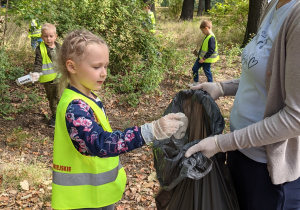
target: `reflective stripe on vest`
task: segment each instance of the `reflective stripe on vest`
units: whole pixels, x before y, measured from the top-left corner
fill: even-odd
[[[30,36],[34,37],[36,36],[31,36],[34,35],[40,35],[37,37],[40,37],[41,33],[41,29],[37,29],[30,34],[32,35]]]
[[[51,81],[55,79],[57,75],[57,74],[53,68],[52,66],[52,62],[47,53],[47,49],[44,42],[41,42],[40,45],[40,49],[42,57],[42,76],[40,76],[39,81],[41,83],[43,83]]]
[[[58,171],[53,171],[53,183],[58,185],[67,186],[88,185],[97,186],[109,183],[115,181],[118,175],[118,171],[122,168],[122,164],[119,161],[119,165],[115,168],[109,171],[103,173],[95,174],[84,173],[78,174],[71,174],[56,172]]]
[[[93,208],[97,208],[107,206],[112,204],[118,202],[121,198],[125,189],[126,181],[126,175],[124,169],[120,163],[119,156],[114,157],[102,158],[95,156],[86,156],[79,153],[73,144],[66,127],[66,110],[71,101],[78,99],[82,100],[87,103],[89,107],[93,110],[95,117],[105,132],[112,132],[109,122],[107,118],[99,106],[92,100],[84,96],[69,89],[65,89],[62,95],[57,108],[56,121],[54,136],[53,163],[52,203],[52,209],[70,209]]]
[[[205,37],[205,40],[203,42],[199,55],[199,59],[203,58],[208,51],[208,45],[209,39],[213,36],[215,39],[215,50],[211,56],[204,61],[204,63],[213,63],[217,61],[218,59],[219,61],[218,48],[217,41],[214,35],[212,34],[208,35],[210,36]]]

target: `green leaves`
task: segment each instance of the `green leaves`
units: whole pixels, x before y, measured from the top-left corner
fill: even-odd
[[[163,78],[163,74],[171,60],[162,58],[169,55],[168,53],[158,56],[161,47],[160,42],[150,31],[150,27],[143,23],[147,20],[147,15],[144,9],[144,2],[141,0],[81,0],[49,0],[45,1],[39,0],[17,0],[13,6],[15,14],[17,14],[19,21],[27,20],[28,22],[33,18],[37,18],[40,24],[47,22],[55,24],[57,28],[57,32],[60,37],[64,37],[68,32],[75,29],[84,28],[100,36],[106,41],[110,48],[110,64],[109,69],[112,75],[108,79],[107,83],[113,83],[117,80],[117,83],[109,86],[122,93],[129,93],[134,94],[155,91]]]

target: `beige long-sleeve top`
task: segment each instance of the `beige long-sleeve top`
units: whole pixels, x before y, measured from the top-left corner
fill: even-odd
[[[261,146],[266,145],[266,150],[268,162],[268,170],[273,183],[280,184],[295,180],[300,177],[300,83],[300,0],[297,0],[297,2],[283,23],[272,47],[266,70],[267,102],[263,120],[239,130],[227,134],[219,135],[218,140],[220,147],[223,152],[233,150]],[[221,82],[224,91],[224,95],[235,95],[238,88],[239,80],[232,80],[225,82]],[[273,0],[268,7],[266,11],[277,1]]]

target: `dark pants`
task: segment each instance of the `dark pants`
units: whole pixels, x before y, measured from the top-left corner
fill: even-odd
[[[36,47],[43,41],[42,38],[38,37],[34,38],[31,38],[31,46],[34,51],[35,51]]]
[[[48,101],[49,101],[49,106],[52,113],[52,117],[55,118],[57,105],[59,101],[58,93],[58,89],[57,84],[54,79],[54,81],[43,83],[46,93]]]
[[[198,57],[192,69],[193,73],[193,78],[194,82],[199,82],[199,78],[198,71],[202,66],[204,71],[204,72],[207,78],[208,83],[209,82],[213,82],[213,80],[211,70],[211,63],[199,63],[199,57]]]
[[[247,157],[238,151],[227,152],[227,163],[231,173],[236,191],[240,207],[240,210],[300,210],[300,178],[294,181],[278,185],[274,185],[271,181],[267,168],[267,164],[257,162]]]

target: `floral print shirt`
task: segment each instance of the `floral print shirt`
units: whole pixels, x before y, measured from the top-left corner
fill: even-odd
[[[75,147],[81,154],[89,156],[108,157],[113,157],[140,147],[145,144],[145,143],[142,137],[140,128],[136,126],[131,128],[125,129],[125,131],[118,131],[108,132],[104,131],[102,127],[98,124],[92,109],[91,109],[87,103],[82,100],[73,100],[69,105],[66,112],[66,124],[68,132],[73,143]],[[102,102],[88,97],[90,99],[96,102],[97,105],[105,112]],[[74,87],[68,87],[72,90],[78,93],[83,94]]]

